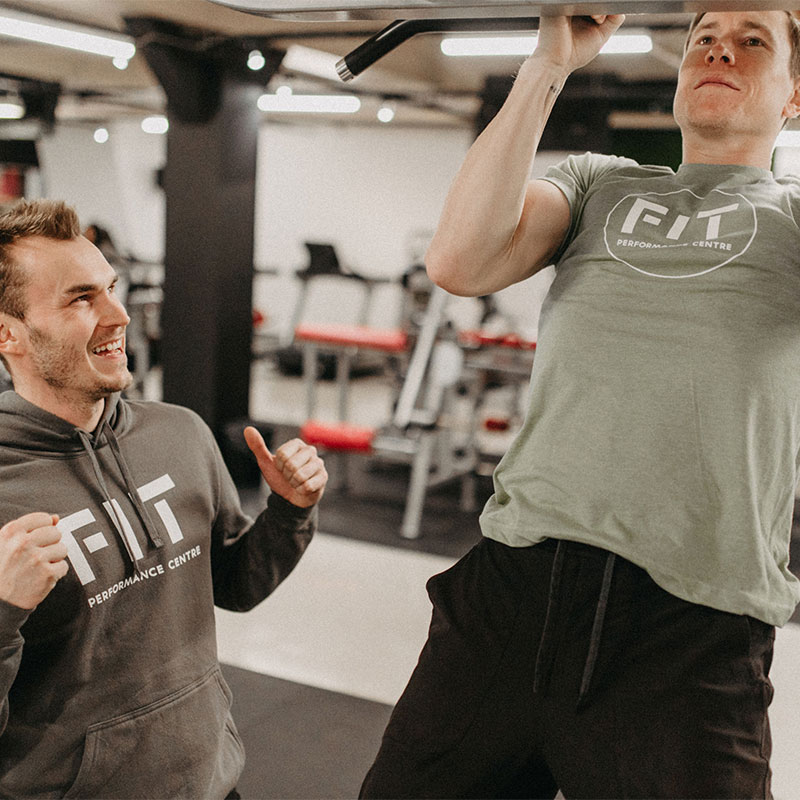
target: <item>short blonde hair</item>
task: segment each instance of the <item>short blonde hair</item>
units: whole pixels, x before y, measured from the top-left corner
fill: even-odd
[[[24,295],[26,275],[11,255],[13,245],[23,239],[34,236],[41,236],[58,240],[70,240],[82,235],[77,214],[73,208],[60,201],[36,200],[34,201],[22,201],[0,215],[0,311],[19,319],[24,319],[26,309]]]

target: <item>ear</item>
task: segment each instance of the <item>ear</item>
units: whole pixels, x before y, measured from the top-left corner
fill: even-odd
[[[22,325],[21,321],[4,313],[0,313],[0,351],[5,355],[18,355],[24,351],[22,332]]]
[[[794,90],[784,107],[784,117],[787,119],[793,119],[800,116],[800,79],[796,79],[794,82]]]

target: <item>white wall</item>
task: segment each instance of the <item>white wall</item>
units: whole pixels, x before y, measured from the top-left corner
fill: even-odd
[[[471,141],[469,130],[427,130],[419,129],[267,124],[261,130],[259,150],[255,263],[274,268],[282,272],[304,267],[308,258],[303,241],[329,241],[335,244],[342,261],[353,270],[375,277],[397,277],[410,265],[412,241],[420,232],[432,233],[436,226],[445,195]]]
[[[406,269],[414,236],[434,230],[447,189],[472,139],[469,130],[436,130],[264,124],[260,133],[257,183],[255,264],[290,273],[308,263],[303,241],[330,241],[336,244],[343,261],[368,275],[392,277]],[[166,161],[166,137],[144,134],[135,120],[109,126],[110,140],[102,145],[93,141],[93,127],[63,124],[39,143],[43,195],[66,200],[76,207],[83,223],[97,222],[110,230],[121,246],[143,260],[158,260],[164,256],[164,195],[155,183],[156,172]]]
[[[97,223],[109,230],[119,249],[145,261],[159,261],[163,258],[165,206],[163,192],[156,186],[156,171],[164,165],[166,157],[166,137],[143,133],[138,121],[126,121],[107,126],[110,136],[108,143],[98,145],[93,138],[94,126],[60,124],[53,133],[41,139],[38,146],[42,194],[49,198],[65,200],[77,209],[82,225]]]

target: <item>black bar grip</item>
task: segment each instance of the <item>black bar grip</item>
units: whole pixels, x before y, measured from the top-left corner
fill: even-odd
[[[366,41],[337,62],[336,68],[340,78],[344,81],[351,80],[388,53],[415,35],[423,33],[441,33],[473,31],[516,31],[521,30],[534,31],[538,29],[538,17],[511,17],[509,18],[456,18],[397,20]]]

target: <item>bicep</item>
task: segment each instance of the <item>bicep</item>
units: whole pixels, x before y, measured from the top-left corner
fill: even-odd
[[[568,232],[571,220],[571,212],[566,196],[551,182],[538,179],[528,182],[515,226],[500,248],[489,255],[479,253],[475,255],[456,246],[440,248],[432,255],[433,245],[426,258],[428,273],[434,282],[452,294],[467,296],[489,295],[524,280],[550,264]],[[442,249],[448,257],[442,258]]]
[[[514,237],[512,256],[519,263],[523,278],[528,277],[551,263],[569,230],[571,215],[569,204],[565,195],[556,185],[546,180],[536,179],[528,184],[522,212]]]
[[[535,179],[528,184],[519,221],[511,241],[504,254],[487,273],[487,284],[485,293],[492,293],[529,278],[551,263],[569,230],[571,219],[570,207],[565,195],[557,186],[547,180]]]

